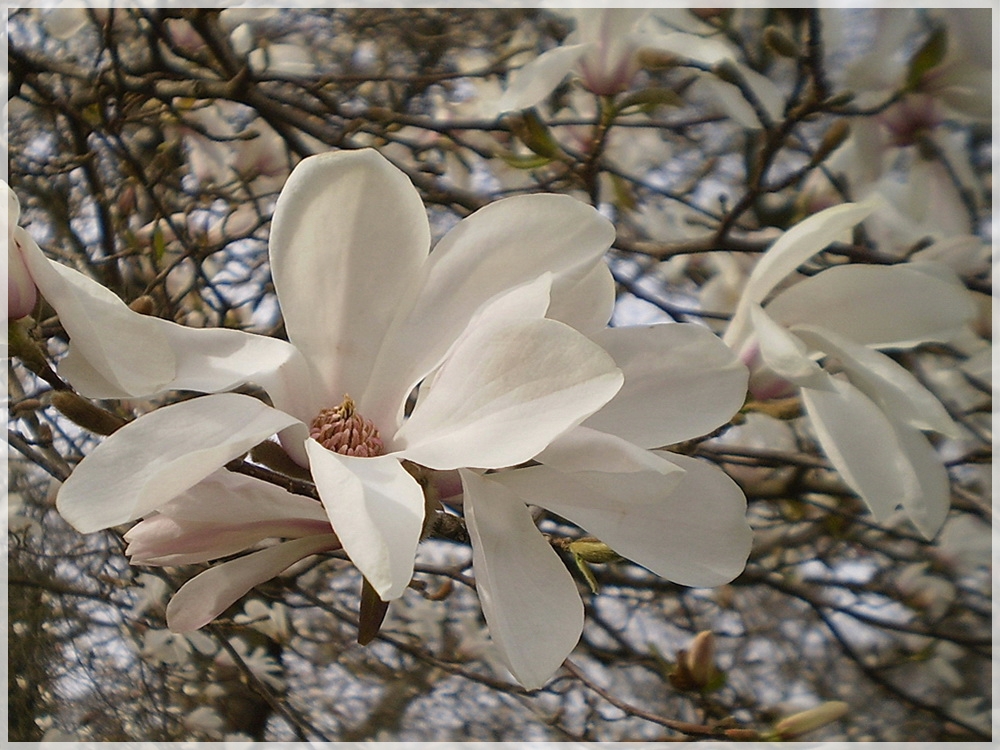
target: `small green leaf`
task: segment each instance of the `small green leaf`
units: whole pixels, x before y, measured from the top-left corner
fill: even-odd
[[[563,154],[562,149],[534,108],[505,116],[504,121],[515,135],[535,154],[552,159],[560,158]]]
[[[911,58],[907,78],[907,88],[911,89],[917,87],[925,73],[937,66],[943,61],[947,50],[947,30],[942,26],[937,26],[924,43]]]
[[[630,93],[621,98],[617,103],[619,112],[623,112],[627,109],[633,107],[647,113],[660,106],[682,106],[684,102],[680,95],[671,88],[651,87]]]
[[[535,155],[528,155],[522,156],[511,154],[505,154],[500,157],[507,165],[517,169],[523,169],[527,170],[540,168],[552,163],[552,159],[547,157]]]
[[[152,238],[153,240],[153,251],[154,259],[158,265],[163,258],[165,253],[165,238],[161,227],[158,223],[153,232]]]
[[[578,568],[581,572],[586,580],[593,594],[599,594],[599,586],[593,572],[586,561],[580,556],[574,553],[573,558]]]

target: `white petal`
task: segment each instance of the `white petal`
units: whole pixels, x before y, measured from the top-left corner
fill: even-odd
[[[548,319],[481,319],[467,331],[427,389],[423,388],[415,409],[392,441],[408,459],[433,469],[452,469],[461,467],[494,468],[516,464],[530,459],[563,432],[579,424],[608,401],[621,386],[622,376],[608,355],[588,339],[563,324]]]
[[[876,204],[871,202],[854,204],[848,203],[831,207],[811,216],[785,232],[758,261],[745,285],[743,294],[733,319],[725,335],[725,341],[730,344],[741,342],[747,334],[749,310],[750,305],[762,302],[779,283],[812,256],[833,242],[843,239],[845,233],[873,211]]]
[[[919,531],[928,539],[932,539],[942,527],[947,517],[950,504],[950,482],[947,470],[939,456],[925,437],[919,431],[893,421],[899,443],[916,477],[916,490],[903,498],[902,503],[907,515]]]
[[[156,513],[137,523],[123,538],[129,543],[124,553],[134,565],[177,566],[216,560],[249,549],[264,540],[281,538],[294,539],[321,534],[333,536],[329,520],[284,519],[268,522],[213,524],[179,521],[170,516]]]
[[[547,448],[537,455],[535,460],[561,472],[591,471],[614,473],[629,473],[641,471],[654,471],[665,477],[670,476],[676,485],[684,471],[658,454],[639,447],[619,437],[580,425],[556,438]],[[663,486],[670,485],[668,480]]]
[[[707,65],[714,65],[724,60],[733,58],[733,50],[727,45],[716,39],[710,39],[693,34],[678,32],[662,34],[644,34],[639,37],[643,48],[660,50]]]
[[[152,318],[134,312],[111,291],[83,274],[57,263],[50,262],[33,241],[22,247],[23,257],[35,282],[45,299],[59,313],[60,321],[71,339],[70,350],[87,361],[103,380],[114,388],[116,397],[145,396],[160,392],[175,377],[176,361],[168,343],[152,322]],[[84,389],[86,384],[82,382],[77,388]]]
[[[175,374],[159,391],[178,390],[205,393],[218,393],[249,383],[257,384],[266,390],[277,408],[304,420],[310,420],[322,406],[313,394],[312,383],[304,359],[288,341],[232,329],[218,328],[197,329],[156,318],[146,318],[148,330],[164,339],[175,356]],[[59,364],[60,373],[83,394],[91,398],[120,398],[126,395],[102,377],[87,359],[79,348],[71,346],[69,353]]]
[[[221,469],[161,507],[159,512],[147,517],[123,535],[128,544],[125,554],[131,558],[133,564],[180,565],[216,559],[244,550],[266,538],[296,538],[332,532],[327,515],[320,502],[292,494],[272,484]]]
[[[885,354],[854,342],[833,332],[809,326],[798,326],[792,329],[804,342],[817,349],[837,358],[851,380],[885,412],[899,421],[918,429],[933,430],[959,439],[962,433],[939,400],[929,391],[907,370]]]
[[[462,220],[436,246],[428,259],[425,281],[413,306],[391,329],[366,394],[357,402],[377,424],[395,423],[395,415],[369,415],[369,404],[392,404],[399,408],[416,384],[434,370],[479,310],[498,296],[533,281],[545,273],[551,273],[560,285],[580,281],[599,263],[615,238],[614,227],[592,207],[564,195],[531,195],[508,198],[492,203]]]
[[[835,332],[858,343],[880,348],[910,347],[923,342],[948,340],[956,335],[975,314],[975,306],[971,296],[964,288],[917,269],[904,266],[849,265],[831,268],[795,284],[775,297],[766,307],[769,315],[784,325],[811,325]]]
[[[769,369],[779,376],[801,387],[827,388],[828,378],[819,365],[808,356],[805,344],[777,323],[757,304],[750,307],[750,315],[754,328],[762,360]]]
[[[59,490],[57,506],[64,518],[79,531],[86,533],[121,524],[145,515],[183,492],[269,436],[295,422],[293,418],[251,397],[238,394],[221,394],[194,399],[157,409],[128,424],[107,438],[80,463]]]
[[[699,96],[704,96],[712,100],[725,116],[731,119],[747,130],[760,130],[763,126],[754,109],[737,86],[720,79],[713,74],[708,73],[702,75],[697,78],[692,88]]]
[[[335,532],[352,561],[385,602],[400,597],[412,578],[414,559],[424,520],[424,498],[420,486],[394,456],[388,455],[375,458],[354,458],[333,453],[311,439],[306,444],[312,475]]]
[[[899,505],[909,505],[922,495],[918,477],[900,440],[897,430],[893,424],[873,402],[854,386],[844,381],[830,378],[831,390],[801,389],[802,400],[823,451],[848,485],[859,494],[879,521],[886,519]]]
[[[544,53],[531,62],[510,73],[508,86],[496,104],[496,114],[516,110],[526,109],[539,103],[555,89],[592,45],[588,44],[558,46]]]
[[[364,390],[384,335],[400,301],[409,298],[430,246],[429,226],[421,198],[407,177],[374,150],[329,152],[307,158],[296,166],[279,196],[273,218],[270,239],[271,270],[289,338],[313,366],[318,379],[325,384],[328,400],[341,399],[346,392],[357,398]]]
[[[528,503],[542,506],[584,528],[620,554],[672,581],[689,586],[715,586],[733,579],[742,571],[750,550],[752,533],[746,519],[746,500],[740,488],[720,469],[706,462],[677,454],[655,452],[685,470],[678,485],[653,471],[616,474],[597,472],[558,472],[544,466],[504,471],[490,476]]]
[[[248,523],[289,519],[306,519],[327,521],[327,515],[320,502],[307,497],[293,494],[271,483],[225,470],[221,470],[209,476],[180,496],[161,507],[160,512],[175,518],[206,523]]]
[[[594,333],[605,329],[614,309],[616,294],[616,287],[614,279],[606,263],[599,262],[581,279],[568,275],[561,275],[555,279],[551,292],[551,301],[546,317],[565,323],[571,327],[589,336]]]
[[[660,447],[704,435],[724,424],[738,411],[746,398],[748,373],[729,348],[711,330],[692,324],[664,324],[645,327],[610,328],[590,336],[612,356],[625,375],[624,385],[613,400],[586,421],[584,425],[616,435],[645,448]]]
[[[501,485],[464,469],[462,475],[465,497],[465,515],[473,547],[473,561],[477,591],[492,638],[509,670],[525,688],[534,689],[542,687],[574,648],[582,632],[584,613],[577,587],[565,566],[537,529],[526,506]]]
[[[319,535],[283,543],[212,567],[196,576],[183,585],[170,601],[166,609],[168,627],[175,632],[186,632],[196,630],[209,623],[255,586],[274,578],[295,563],[313,554],[338,548],[336,538],[332,535]]]
[[[38,290],[23,258],[21,248],[28,244],[35,245],[34,241],[23,228],[15,226],[11,223],[6,234],[8,241],[7,271],[8,279],[8,298],[7,315],[10,320],[20,319],[32,313],[38,300]],[[19,208],[16,197],[8,186],[9,210],[15,221]]]

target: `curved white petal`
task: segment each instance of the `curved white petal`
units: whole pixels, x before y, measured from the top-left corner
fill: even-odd
[[[918,429],[934,430],[948,436],[960,438],[962,433],[940,401],[907,370],[885,354],[854,342],[833,332],[810,326],[797,326],[791,330],[807,344],[837,358],[851,380],[885,412],[898,421]]]
[[[169,344],[153,323],[154,319],[134,312],[110,290],[83,274],[47,259],[34,241],[23,244],[22,256],[37,286],[48,303],[58,312],[61,323],[70,337],[72,351],[86,360],[104,382],[110,383],[116,397],[145,396],[161,392],[176,374],[176,360]],[[81,383],[78,388],[84,388],[87,383]]]
[[[830,377],[830,390],[801,389],[802,400],[822,449],[845,481],[864,500],[878,521],[886,519],[898,506],[920,505],[923,491],[920,485],[922,471],[918,473],[909,459],[909,446],[901,444],[900,431],[872,401],[852,384]]]
[[[409,179],[375,150],[341,151],[309,157],[295,167],[277,200],[270,236],[271,269],[289,339],[302,352],[325,387],[328,400],[337,402],[347,393],[357,398],[363,392],[385,333],[399,304],[411,294],[430,246],[429,227],[423,203]]]
[[[8,244],[7,269],[8,283],[7,315],[10,320],[16,320],[32,314],[38,299],[38,290],[22,255],[22,247],[35,243],[24,229],[14,225],[19,209],[16,197],[8,186],[8,210],[11,217],[6,233]]]
[[[877,205],[873,202],[843,204],[828,208],[813,215],[786,231],[758,261],[746,283],[740,302],[724,337],[727,344],[741,343],[747,335],[749,325],[749,307],[755,303],[761,303],[778,284],[808,259],[831,243],[844,238],[844,234],[871,213]]]
[[[748,371],[729,348],[710,330],[698,325],[670,323],[645,327],[608,328],[590,337],[610,354],[625,375],[625,382],[615,398],[585,422],[585,426],[611,433],[645,448],[660,447],[704,435],[724,424],[739,410],[746,398]]]
[[[808,350],[805,344],[785,328],[776,323],[758,304],[750,307],[750,315],[761,357],[766,367],[782,378],[802,387],[827,388],[828,378],[819,365],[808,356]]]
[[[586,529],[617,552],[669,580],[688,586],[715,586],[733,579],[743,570],[751,547],[752,533],[746,519],[746,500],[740,488],[721,469],[703,461],[657,450],[656,454],[684,469],[679,484],[651,471],[620,474],[596,472],[559,472],[545,466],[504,471],[490,476],[528,503],[542,506]]]
[[[88,533],[136,519],[158,508],[271,435],[295,422],[293,418],[251,397],[238,394],[219,394],[190,400],[157,409],[126,425],[107,438],[78,465],[60,489],[57,498],[57,507],[62,516],[80,532]]]
[[[551,301],[546,317],[565,323],[571,327],[589,336],[594,333],[605,329],[613,312],[616,296],[616,286],[612,273],[605,262],[597,262],[583,278],[565,274],[555,278],[551,292]]]
[[[608,355],[590,340],[561,323],[551,320],[501,317],[497,320],[482,318],[471,325],[427,388],[423,388],[414,411],[391,442],[403,455],[416,463],[435,469],[476,468],[497,468],[527,461],[547,446],[554,438],[578,424],[608,401],[621,386],[622,375]]]
[[[521,685],[529,689],[541,688],[574,648],[582,632],[584,616],[583,605],[572,576],[535,526],[527,507],[508,490],[487,478],[462,469],[465,515],[472,543],[476,587],[491,636],[508,668]]]
[[[735,53],[731,47],[716,39],[710,39],[694,34],[679,32],[672,32],[664,34],[644,33],[638,38],[643,48],[668,52],[674,55],[707,65],[714,65],[726,59],[733,59]]]
[[[837,333],[855,342],[879,348],[903,348],[930,341],[946,341],[954,337],[975,314],[975,306],[970,294],[962,287],[916,268],[901,266],[874,266],[853,264],[829,269],[795,284],[775,297],[766,307],[768,314],[783,325],[810,325]]]
[[[385,602],[397,598],[403,594],[412,577],[415,555],[424,522],[424,498],[420,486],[395,457],[390,455],[373,458],[356,458],[335,454],[310,438],[306,444],[312,474],[330,521],[348,556]]]
[[[912,428],[893,421],[899,443],[906,456],[916,478],[916,491],[908,494],[902,500],[903,507],[907,515],[919,531],[928,539],[932,539],[942,527],[947,517],[950,506],[950,482],[947,470],[939,456],[923,434]]]
[[[536,456],[535,460],[561,472],[588,471],[615,473],[629,473],[643,471],[653,471],[672,479],[664,481],[664,486],[670,486],[670,481],[679,482],[684,471],[658,453],[644,449],[617,436],[580,425],[558,437],[544,450]]]
[[[495,112],[499,114],[510,111],[526,109],[539,103],[555,89],[592,45],[588,44],[558,46],[544,53],[531,62],[510,73],[508,86],[497,103]]]
[[[293,494],[271,483],[225,470],[220,470],[204,479],[179,496],[158,509],[161,513],[183,520],[205,523],[250,523],[274,521],[285,519],[304,519],[328,521],[327,515],[321,504],[312,498]]]
[[[233,329],[217,328],[193,328],[156,318],[146,318],[146,325],[153,335],[160,335],[175,355],[175,371],[173,376],[159,391],[176,390],[204,393],[218,393],[249,383],[257,384],[268,392],[275,407],[305,421],[311,419],[322,406],[312,395],[312,384],[307,366],[300,353],[288,341]],[[71,345],[69,353],[59,363],[59,372],[84,395],[93,398],[120,398],[126,395],[109,382],[95,369],[82,350]]]
[[[156,513],[137,523],[124,537],[128,544],[125,554],[133,565],[175,566],[204,562],[221,558],[246,550],[264,540],[282,538],[293,539],[322,534],[333,536],[329,520],[325,518],[321,521],[305,519],[284,518],[273,521],[215,524],[179,520],[172,516]]]
[[[136,564],[179,565],[215,559],[241,551],[266,538],[296,538],[332,532],[329,520],[321,503],[309,498],[292,494],[272,484],[221,469],[209,476],[134,526],[123,536],[128,545],[125,554]]]
[[[295,563],[313,554],[339,548],[334,535],[317,535],[287,542],[214,566],[191,579],[180,588],[166,607],[167,626],[174,632],[187,632],[197,630],[209,623],[255,586],[274,578]]]
[[[439,364],[479,310],[499,296],[551,272],[562,294],[562,285],[582,280],[602,258],[616,236],[612,225],[593,208],[567,195],[535,195],[510,197],[490,204],[465,218],[441,239],[428,259],[424,281],[413,306],[394,324],[387,338],[366,394],[357,402],[367,410],[369,403],[388,404],[399,410],[413,387]],[[379,424],[394,422],[398,414],[368,416]]]
[[[725,116],[731,119],[742,127],[748,130],[760,130],[763,126],[753,106],[747,101],[740,88],[735,85],[722,80],[709,72],[698,77],[693,85],[692,89],[699,97],[704,96],[712,100]]]

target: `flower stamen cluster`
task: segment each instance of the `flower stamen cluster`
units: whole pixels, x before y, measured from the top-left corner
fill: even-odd
[[[384,445],[377,428],[373,423],[356,412],[355,404],[349,396],[345,395],[344,400],[339,407],[323,409],[310,425],[310,437],[331,451],[344,455],[358,457],[374,457],[384,454]]]

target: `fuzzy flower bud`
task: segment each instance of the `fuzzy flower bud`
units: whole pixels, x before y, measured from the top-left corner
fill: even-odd
[[[829,701],[818,706],[782,719],[775,725],[774,730],[780,739],[787,740],[794,739],[824,726],[843,717],[847,712],[849,708],[847,703],[840,701]]]

